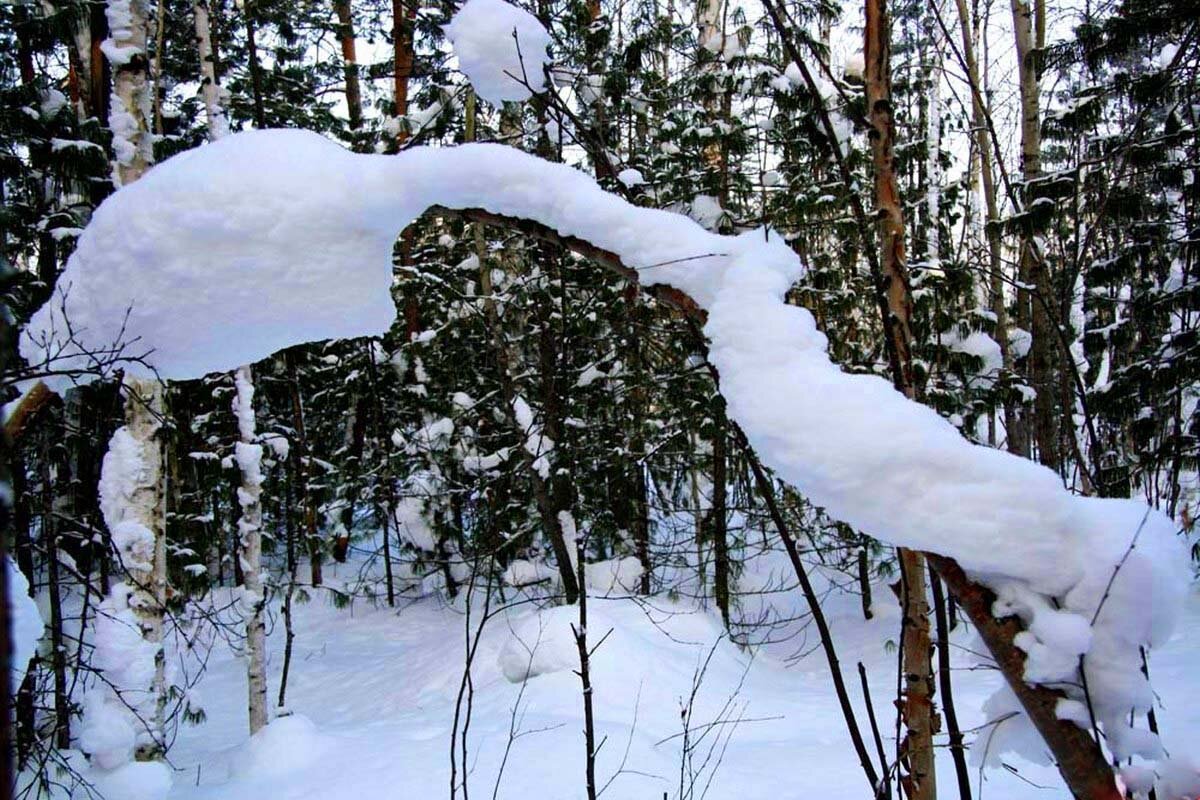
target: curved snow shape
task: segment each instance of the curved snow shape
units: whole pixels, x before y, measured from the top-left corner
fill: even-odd
[[[879,377],[846,374],[828,359],[827,343],[808,311],[785,303],[784,293],[803,272],[799,259],[780,237],[758,230],[731,237],[716,235],[678,214],[631,206],[576,170],[495,144],[411,149],[397,156],[355,155],[318,135],[301,131],[261,131],[238,134],[174,157],[115,194],[98,209],[60,281],[67,294],[38,311],[22,335],[21,351],[32,364],[60,346],[83,367],[87,361],[62,341],[64,307],[79,338],[104,345],[118,337],[128,307],[126,337],[154,350],[147,360],[164,378],[187,379],[257,361],[285,347],[314,340],[382,334],[393,323],[392,249],[398,233],[431,206],[474,208],[532,220],[615,253],[649,283],[674,285],[709,311],[706,331],[729,410],[767,465],[832,516],[891,544],[942,553],[989,584],[1009,589],[1011,610],[1024,616],[1043,653],[1060,655],[1080,647],[1077,627],[1036,618],[1053,603],[1029,599],[1031,592],[1052,596],[1064,610],[1095,624],[1090,646],[1093,700],[1105,722],[1116,726],[1131,707],[1145,708],[1149,695],[1137,667],[1137,645],[1161,643],[1169,634],[1187,587],[1189,562],[1170,519],[1136,501],[1082,499],[1069,494],[1052,471],[1008,453],[971,444],[933,410],[907,400]],[[1055,663],[1074,664],[1073,659],[1037,658],[1038,678],[1051,681]]]

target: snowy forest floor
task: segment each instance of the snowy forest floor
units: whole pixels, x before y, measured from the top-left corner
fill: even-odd
[[[399,599],[395,609],[360,600],[340,610],[318,593],[295,609],[296,638],[286,703],[291,716],[278,718],[248,742],[244,661],[223,642],[214,649],[198,689],[208,720],[182,727],[169,757],[177,773],[171,798],[352,800],[449,797],[451,741],[469,631],[476,631],[481,609],[474,607],[469,626],[462,601],[450,605],[438,596]],[[659,597],[643,603],[627,597],[589,601],[591,645],[612,630],[595,654],[592,667],[599,751],[596,782],[612,800],[676,798],[866,798],[870,795],[844,725],[814,628],[801,638],[744,650],[723,638],[717,613]],[[458,729],[467,728],[467,798],[585,798],[581,693],[570,623],[577,620],[574,606],[544,609],[525,602],[493,616],[482,631],[472,670],[473,697],[468,725],[464,698]],[[892,592],[878,586],[873,621],[863,621],[859,597],[833,590],[824,601],[860,721],[870,736],[855,663],[864,662],[889,759],[894,759],[896,652],[885,643],[898,637],[899,617]],[[1200,757],[1200,714],[1194,669],[1200,655],[1200,593],[1193,589],[1181,627],[1169,645],[1153,654],[1152,677],[1160,698],[1159,721],[1167,748],[1191,748],[1191,758]],[[1003,767],[982,773],[973,759],[970,770],[974,796],[978,798],[1058,798],[1068,796],[1054,769],[1006,754]],[[984,724],[982,705],[1001,679],[996,671],[972,666],[973,636],[961,626],[952,634],[955,700],[964,730]],[[277,602],[269,639],[271,697],[278,692],[285,636]],[[957,796],[950,752],[940,748],[938,783],[943,797]],[[357,565],[329,565],[325,577],[332,587],[358,576]],[[683,709],[697,684],[690,710],[689,758],[685,754]],[[531,666],[540,673],[522,685],[505,678]],[[992,728],[967,734],[985,745]],[[461,738],[455,746],[461,782],[463,759]],[[991,739],[994,748],[1002,740],[1003,722]]]

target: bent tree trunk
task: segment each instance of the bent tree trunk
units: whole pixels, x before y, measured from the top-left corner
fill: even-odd
[[[985,587],[970,580],[954,560],[936,554],[926,553],[929,562],[942,578],[959,604],[980,632],[991,655],[1054,756],[1060,773],[1073,796],[1079,800],[1119,800],[1121,796],[1100,746],[1084,731],[1072,723],[1057,719],[1054,711],[1062,695],[1051,687],[1024,683],[1024,654],[1013,641],[1023,628],[1016,616],[996,620],[991,612],[994,595]],[[637,271],[625,264],[618,255],[577,237],[562,234],[534,220],[510,217],[478,209],[451,209],[436,206],[431,212],[483,224],[500,226],[527,236],[557,243],[628,280],[636,279]],[[641,287],[648,295],[694,319],[703,321],[705,312],[691,297],[679,290],[662,285],[641,283]]]

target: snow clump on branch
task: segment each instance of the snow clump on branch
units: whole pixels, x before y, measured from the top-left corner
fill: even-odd
[[[523,101],[532,96],[529,87],[539,88],[545,85],[545,67],[549,64],[548,52],[552,38],[539,20],[531,14],[502,0],[468,0],[443,29],[451,41],[461,69],[468,77],[478,96],[497,107],[508,101]]]

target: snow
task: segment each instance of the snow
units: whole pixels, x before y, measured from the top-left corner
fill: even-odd
[[[981,331],[971,331],[966,336],[962,335],[954,328],[941,334],[942,343],[950,350],[978,358],[983,362],[977,373],[981,376],[993,380],[998,376],[1003,366],[1002,354],[999,344],[990,336],[986,333]]]
[[[141,720],[152,720],[155,701],[153,687],[159,645],[144,639],[131,603],[136,598],[128,583],[117,583],[101,604],[96,620],[92,664],[105,678],[104,682],[96,685],[84,695],[79,744],[97,766],[106,770],[118,769],[132,759],[134,747],[153,741]]]
[[[585,564],[585,576],[589,590],[603,596],[627,594],[638,590],[643,571],[641,563],[637,558],[629,556]]]
[[[804,271],[794,251],[777,235],[761,230],[719,237],[679,214],[630,206],[576,170],[490,143],[439,149],[413,148],[397,156],[355,155],[316,135],[296,130],[241,133],[173,158],[108,199],[97,211],[64,273],[65,309],[76,333],[104,343],[117,338],[124,308],[131,308],[126,332],[154,350],[146,360],[168,378],[187,378],[248,363],[305,340],[381,334],[396,316],[390,293],[392,244],[398,231],[431,205],[486,208],[495,213],[531,219],[619,254],[625,263],[686,292],[709,312],[705,330],[731,418],[739,423],[765,464],[833,517],[890,544],[945,554],[992,587],[1008,590],[1028,624],[1035,672],[1061,680],[1074,700],[1078,678],[1070,658],[1084,645],[1079,619],[1092,628],[1085,663],[1098,717],[1115,742],[1123,741],[1129,708],[1146,708],[1150,691],[1140,672],[1138,647],[1166,641],[1187,588],[1189,561],[1170,519],[1136,501],[1078,498],[1065,490],[1055,472],[1004,452],[972,445],[933,410],[905,399],[880,377],[845,373],[828,358],[826,339],[807,310],[784,303],[785,292]],[[65,325],[54,301],[38,312],[22,335],[22,354],[35,363],[60,345],[81,364],[88,359],[61,339]],[[548,476],[550,443],[541,434],[527,403],[518,397],[513,409],[539,473]]]
[[[536,423],[532,409],[524,398],[518,396],[513,399],[512,405],[514,416],[518,426],[526,437],[524,446],[526,451],[532,459],[532,468],[544,481],[550,478],[550,458],[553,452],[554,444],[553,440],[543,435],[541,425]]]
[[[232,409],[237,421],[240,438],[245,442],[253,442],[256,438],[256,427],[255,412],[253,400],[256,391],[248,371],[239,369],[234,375],[236,391],[235,397],[232,402]],[[244,472],[246,468],[240,455],[238,459]]]
[[[485,456],[473,455],[464,456],[462,462],[464,469],[471,473],[479,473],[494,470],[507,461],[511,452],[511,448],[502,448],[494,453]]]
[[[24,575],[6,556],[2,561],[6,574],[8,593],[6,600],[8,604],[11,647],[10,689],[14,692],[24,679],[28,664],[35,652],[44,630],[44,623],[37,605],[28,593],[29,585]]]
[[[118,67],[129,64],[135,56],[142,54],[143,49],[135,44],[119,44],[119,42],[128,42],[138,37],[134,30],[135,22],[132,15],[131,4],[134,0],[109,0],[104,7],[110,33],[110,37],[102,41],[100,47],[113,66]]]
[[[503,575],[503,580],[507,585],[519,588],[547,581],[556,581],[559,576],[558,571],[543,562],[524,559],[516,559],[509,563]]]
[[[847,56],[844,66],[844,74],[846,77],[862,81],[865,70],[864,54],[860,51],[851,54]]]
[[[338,799],[447,796],[450,739],[463,662],[464,606],[430,598],[402,602],[398,611],[356,600],[352,610],[317,601],[295,606],[297,636],[287,697],[293,712],[249,739],[245,730],[244,661],[224,643],[214,651],[202,684],[208,721],[181,729],[170,758],[180,774],[170,800],[256,800],[263,797]],[[628,744],[626,769],[603,796],[617,798],[676,797],[681,763],[681,701],[691,696],[693,677],[713,650],[696,696],[692,728],[711,724],[728,701],[743,722],[715,727],[732,735],[707,797],[713,800],[766,797],[862,798],[865,788],[819,653],[793,657],[797,641],[744,650],[724,640],[717,615],[678,601],[621,599],[589,602],[589,644],[612,632],[592,657],[598,737],[608,736],[596,769],[602,783],[617,772]],[[508,800],[521,797],[582,798],[583,744],[578,659],[570,626],[579,622],[573,607],[537,609],[522,602],[498,613],[483,629],[472,672],[474,692],[468,741],[471,793]],[[1193,702],[1195,640],[1200,633],[1200,595],[1190,597],[1183,630],[1151,663],[1162,700],[1159,722],[1181,750],[1163,774],[1184,786],[1197,775],[1186,766],[1200,740],[1200,710]],[[876,619],[863,622],[856,597],[836,590],[824,600],[844,664],[864,661],[878,714],[894,692],[896,656],[882,644],[899,630],[899,613],[885,586],[877,586]],[[1065,796],[1054,769],[1009,755],[1002,760],[1012,768],[987,773],[983,796],[1025,800]],[[961,625],[953,635],[956,697],[964,729],[985,723],[980,707],[995,683],[994,673],[968,669],[963,653],[976,645]],[[989,744],[993,760],[1017,717],[968,735],[980,757]],[[276,624],[269,635],[269,681],[277,689],[286,632]],[[327,580],[341,589],[362,567],[327,564]],[[939,749],[939,782],[954,794],[952,761]],[[503,774],[500,766],[513,724],[518,732]],[[855,681],[850,687],[852,703],[863,717],[862,698]],[[886,725],[882,733],[889,755],[896,745]],[[775,599],[802,601],[793,593]]]
[[[617,180],[627,188],[632,188],[642,185],[646,183],[644,176],[639,170],[632,168],[627,168],[620,171],[617,175]]]
[[[319,731],[316,725],[308,718],[299,714],[277,717],[250,738],[234,757],[231,766],[231,775],[239,777],[245,776],[251,781],[265,784],[290,777],[308,765],[316,763],[327,757],[335,741],[332,737]]]
[[[102,468],[101,479],[98,486],[100,507],[106,521],[111,525],[121,520],[123,508],[139,484],[143,466],[139,445],[126,427],[121,427],[114,434],[109,443]]]
[[[146,466],[142,456],[141,445],[125,425],[115,432],[103,459],[98,490],[100,508],[105,521],[111,532],[114,546],[122,557],[125,568],[148,569],[153,559],[153,534],[133,518],[130,509],[136,493],[145,481]]]
[[[542,614],[531,615],[513,627],[512,634],[504,643],[497,657],[497,662],[505,678],[512,683],[519,683],[542,675],[578,669],[579,661],[578,652],[571,626],[578,623],[578,611],[575,607],[562,606],[547,611]]]
[[[545,68],[550,62],[547,52],[551,44],[550,35],[534,15],[501,0],[467,0],[444,28],[445,34],[451,41],[461,69],[469,78],[478,96],[497,107],[508,101],[523,101],[532,96],[527,85],[538,89],[545,84]]]
[[[419,550],[430,552],[436,549],[436,535],[426,515],[424,498],[431,493],[429,485],[418,480],[410,479],[405,492],[398,500],[392,516],[398,535],[402,541],[407,543]]]
[[[666,211],[634,208],[603,192],[588,176],[565,165],[550,164],[500,145],[479,144],[437,149],[413,148],[398,156],[356,155],[317,135],[300,131],[253,131],[236,134],[173,157],[103,202],[80,239],[53,298],[23,330],[21,350],[30,363],[87,371],[95,362],[88,354],[123,341],[130,356],[148,353],[143,362],[123,364],[130,375],[149,376],[153,367],[163,378],[183,380],[237,368],[302,342],[383,334],[395,319],[389,257],[396,232],[433,204],[461,207],[492,206],[495,212],[529,215],[617,250],[631,266],[650,266],[681,256],[713,255],[655,269],[655,279],[683,281],[702,303],[710,293],[709,269],[726,263],[727,240],[704,233],[684,218]],[[59,375],[46,382],[58,390],[70,384],[70,379]]]
[[[726,212],[720,205],[719,200],[711,195],[697,195],[690,204],[689,216],[707,230],[715,230],[726,217]]]
[[[94,779],[94,785],[100,797],[116,800],[160,800],[166,796],[171,787],[172,777],[170,766],[160,761],[150,762],[129,762],[110,772],[97,774]]]

